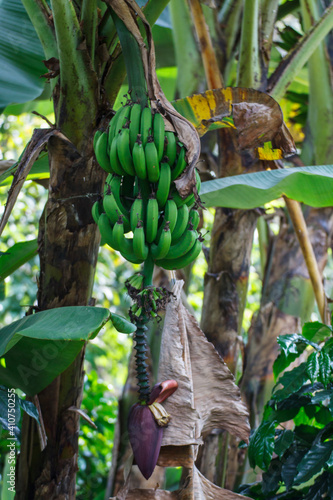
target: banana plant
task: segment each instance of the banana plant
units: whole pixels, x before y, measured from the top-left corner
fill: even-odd
[[[150,32],[143,16],[138,27],[129,26],[131,16],[127,16],[130,2],[83,2],[81,6],[61,1],[49,4],[24,0],[25,7],[33,22],[44,49],[56,114],[56,125],[33,139],[17,168],[3,226],[22,183],[41,150],[48,144],[50,171],[49,199],[40,223],[39,248],[41,259],[41,277],[38,297],[40,309],[88,304],[99,239],[92,217],[97,221],[102,236],[113,249],[117,247],[129,261],[146,262],[142,272],[127,283],[136,302],[132,310],[133,319],[138,325],[136,336],[139,345],[137,369],[142,371],[140,386],[140,401],[152,403],[144,363],[145,353],[144,328],[147,317],[158,313],[153,304],[165,301],[165,291],[150,290],[153,264],[157,263],[166,269],[181,267],[190,262],[202,248],[195,226],[199,222],[196,209],[187,210],[187,204],[199,199],[197,195],[199,180],[194,168],[199,149],[195,128],[174,111],[166,101],[151,70],[151,60],[144,51],[138,52],[143,46],[141,31],[145,28],[150,48]],[[71,432],[73,418],[62,410],[79,404],[83,354],[82,350],[74,363],[39,396],[48,431],[49,443],[42,457],[36,448],[31,455],[28,446],[22,448],[20,476],[20,495],[41,498],[41,493],[52,498],[51,485],[42,483],[43,473],[34,477],[34,471],[55,467],[59,472],[56,481],[59,486],[56,494],[64,494],[68,484],[74,489],[76,443]],[[240,131],[240,137],[245,138],[245,144],[263,157],[281,156],[282,146],[278,141],[270,145],[263,140],[246,143],[247,133]],[[125,66],[129,77],[131,92],[128,103],[116,115],[112,108],[125,74]],[[146,17],[152,24],[167,2],[150,1],[145,8]],[[317,41],[327,28],[331,15],[327,12],[314,31]],[[229,100],[224,125],[233,126],[237,121],[236,112],[231,120],[230,106],[237,104],[233,95]],[[82,184],[91,205],[82,207]],[[210,127],[221,126],[217,115],[211,115]],[[64,278],[72,258],[79,264]],[[125,238],[126,228],[132,228],[133,239]],[[189,113],[202,103],[198,95]],[[64,446],[71,451],[67,458],[60,455]],[[139,72],[132,71],[138,60],[143,61],[143,67],[139,64]],[[204,129],[207,118],[202,113],[200,127]],[[143,122],[143,130],[134,128],[134,123]],[[25,466],[29,456],[34,466],[30,469]],[[101,168],[94,164],[93,147]],[[59,401],[59,406],[53,412],[52,400]],[[26,419],[23,426],[24,433],[30,432]],[[117,32],[126,58],[122,57]],[[57,449],[56,457],[49,454],[52,449]],[[106,184],[103,168],[109,174]],[[117,127],[122,112],[124,121]],[[126,182],[138,178],[137,184]],[[244,93],[245,104],[250,93]],[[177,204],[177,217],[172,218]],[[151,106],[147,105],[146,89]],[[56,444],[54,436],[61,436]],[[193,478],[199,477],[194,469]],[[32,430],[31,440],[36,438]],[[89,338],[89,333],[80,340]]]

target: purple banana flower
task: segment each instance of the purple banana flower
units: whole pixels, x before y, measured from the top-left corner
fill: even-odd
[[[170,417],[160,404],[176,390],[178,386],[177,382],[173,380],[168,380],[153,386],[148,404],[137,403],[132,406],[129,414],[128,425],[129,438],[136,463],[144,477],[148,479],[152,474],[156,465],[160,451],[163,434],[163,427],[169,422]]]

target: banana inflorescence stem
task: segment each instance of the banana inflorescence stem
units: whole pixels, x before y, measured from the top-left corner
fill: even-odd
[[[136,322],[137,329],[134,335],[136,355],[135,354],[136,362],[136,371],[139,390],[138,389],[140,402],[145,404],[148,402],[150,394],[149,376],[148,371],[148,367],[146,363],[147,355],[147,341],[146,334],[147,328],[145,319],[138,319]]]
[[[142,108],[147,105],[147,88],[141,54],[138,44],[134,37],[127,28],[121,19],[111,9],[111,14],[118,34],[125,62],[126,70],[128,79],[129,93],[133,102],[137,102],[140,103]]]

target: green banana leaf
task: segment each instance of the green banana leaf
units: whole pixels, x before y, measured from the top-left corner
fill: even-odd
[[[220,207],[244,209],[252,209],[265,204],[284,195],[290,198],[314,207],[322,207],[333,206],[333,165],[301,167],[245,174],[213,180],[202,183],[200,198],[206,207]]]
[[[0,0],[0,65],[1,69],[0,84],[0,110],[4,109],[9,103],[22,103],[36,98],[41,94],[45,86],[45,80],[39,77],[47,71],[42,62],[44,58],[44,53],[42,47],[30,20],[23,5],[20,0]]]
[[[48,153],[42,153],[38,159],[34,163],[26,179],[27,180],[35,180],[49,178],[50,174],[49,170]],[[0,175],[0,186],[9,185],[12,183],[12,177],[16,171],[18,166],[19,161],[18,161],[10,167]]]
[[[68,367],[75,358],[86,341],[95,337],[100,330],[110,318],[110,310],[103,308],[78,306],[47,310],[25,317],[6,326],[0,330],[0,356],[2,356],[0,364],[0,383],[15,388],[19,388],[29,395],[36,394],[50,383],[58,375]]]
[[[17,243],[12,246],[5,252],[0,255],[0,282],[4,281],[5,278],[11,274],[22,265],[27,262],[33,257],[37,254],[38,244],[36,239]]]

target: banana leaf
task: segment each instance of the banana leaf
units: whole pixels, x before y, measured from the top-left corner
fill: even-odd
[[[252,209],[265,204],[284,195],[290,198],[314,207],[327,207],[333,205],[333,165],[301,167],[245,174],[208,181],[202,184],[200,195],[201,201],[208,207],[220,207],[244,209]]]
[[[44,53],[41,45],[36,33],[21,1],[19,0],[2,0],[0,3],[0,65],[1,69],[0,86],[0,111],[11,103],[21,103],[32,100],[41,94],[45,85],[45,81],[39,77],[44,73],[46,69],[42,62],[44,58]]]

